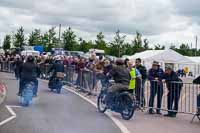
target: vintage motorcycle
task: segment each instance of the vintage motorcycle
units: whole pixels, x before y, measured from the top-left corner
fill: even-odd
[[[109,103],[107,102],[106,97],[108,93],[108,88],[114,84],[114,83],[111,79],[106,87],[102,88],[100,93],[98,97],[97,103],[98,111],[102,113],[103,113],[108,109],[115,112],[120,113],[123,119],[127,120],[131,119],[134,114],[136,107],[136,102],[133,98],[132,94],[128,91],[117,92],[109,101],[110,101]]]

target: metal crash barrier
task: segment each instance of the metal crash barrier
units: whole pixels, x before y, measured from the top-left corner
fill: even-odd
[[[1,61],[0,64],[0,71],[3,72],[7,72],[11,73],[14,72],[14,62],[12,61]]]
[[[135,93],[137,100],[140,104],[141,106],[146,108],[149,109],[161,110],[181,113],[190,114],[195,114],[197,111],[197,95],[200,94],[200,85],[189,83],[174,82],[166,83],[154,81],[150,82],[151,81],[146,81],[144,85],[143,85],[141,80],[137,79]],[[101,83],[102,76],[100,79],[98,76],[95,72],[88,69],[84,69],[78,70],[77,69],[75,65],[66,65],[65,68],[65,74],[64,83],[69,86],[72,86],[78,90],[81,91],[94,95],[98,95],[102,86]],[[49,80],[48,79],[52,76],[48,72],[50,68],[53,65],[47,64],[40,64],[41,74],[40,78]],[[8,72],[11,72],[13,68],[11,64],[11,63],[6,64],[5,62],[1,64],[1,70]]]
[[[197,111],[197,97],[200,92],[200,85],[193,84],[191,83],[173,82],[174,81],[167,83],[160,83],[152,82],[154,83],[148,81],[145,85],[144,90],[144,96],[142,96],[142,92],[141,92],[137,95],[140,95],[140,99],[144,99],[145,100],[140,100],[140,102],[145,102],[145,107],[150,109],[151,108],[156,109],[160,109],[166,111],[189,114],[195,114]]]
[[[197,96],[200,92],[200,85],[196,85],[191,83],[171,82],[167,84],[168,83],[159,83],[147,81],[144,85],[144,90],[142,87],[142,81],[138,80],[137,79],[135,93],[138,102],[140,102],[140,105],[145,108],[150,109],[169,111],[188,114],[195,114],[197,110],[197,99],[196,101]],[[102,85],[101,84],[101,79],[97,78],[97,74],[93,71],[86,69],[76,70],[76,66],[72,65],[70,66],[65,66],[65,75],[64,83],[67,85],[75,87],[78,90],[92,94],[97,95],[100,91]],[[50,65],[46,65],[44,69],[43,68],[43,73],[45,76],[46,74],[45,79],[49,79],[47,78],[51,76],[47,74],[47,73],[49,69]]]

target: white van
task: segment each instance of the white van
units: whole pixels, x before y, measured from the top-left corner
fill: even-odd
[[[103,56],[105,56],[105,51],[104,50],[94,49],[89,49],[88,55],[89,53],[90,57],[93,53],[94,54],[99,58],[101,56],[105,57]]]
[[[6,52],[2,49],[0,49],[0,55],[4,55],[5,53]]]
[[[27,50],[26,51],[22,51],[21,54],[21,55],[26,56],[32,55],[33,56],[39,56],[40,54],[40,52],[39,51]]]

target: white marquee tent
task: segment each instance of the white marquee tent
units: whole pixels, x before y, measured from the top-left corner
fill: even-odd
[[[191,71],[195,73],[195,76],[199,76],[200,74],[200,57],[192,57],[184,56],[186,57],[196,63],[194,64],[196,65],[191,65],[187,66],[191,69]]]
[[[130,60],[134,60],[138,58],[141,58],[143,62],[143,63],[148,69],[151,68],[153,61],[157,61],[160,62],[161,67],[164,68],[165,68],[166,64],[172,65],[171,66],[176,70],[181,69],[179,68],[189,65],[195,65],[196,63],[190,59],[172,50],[168,49],[169,50],[148,50],[140,53],[136,53],[135,55],[129,57]]]
[[[191,60],[197,64],[200,64],[200,56],[194,57],[192,57],[184,56]]]

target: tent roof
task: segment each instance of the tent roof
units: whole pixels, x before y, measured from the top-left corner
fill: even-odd
[[[168,50],[148,50],[140,53],[136,53],[136,54],[130,57],[130,59],[133,59],[140,58],[145,61],[156,61],[168,63],[185,64],[194,64],[195,62],[188,58],[170,49]]]
[[[184,56],[187,58],[191,60],[196,63],[199,63],[200,65],[200,56],[194,57]]]

